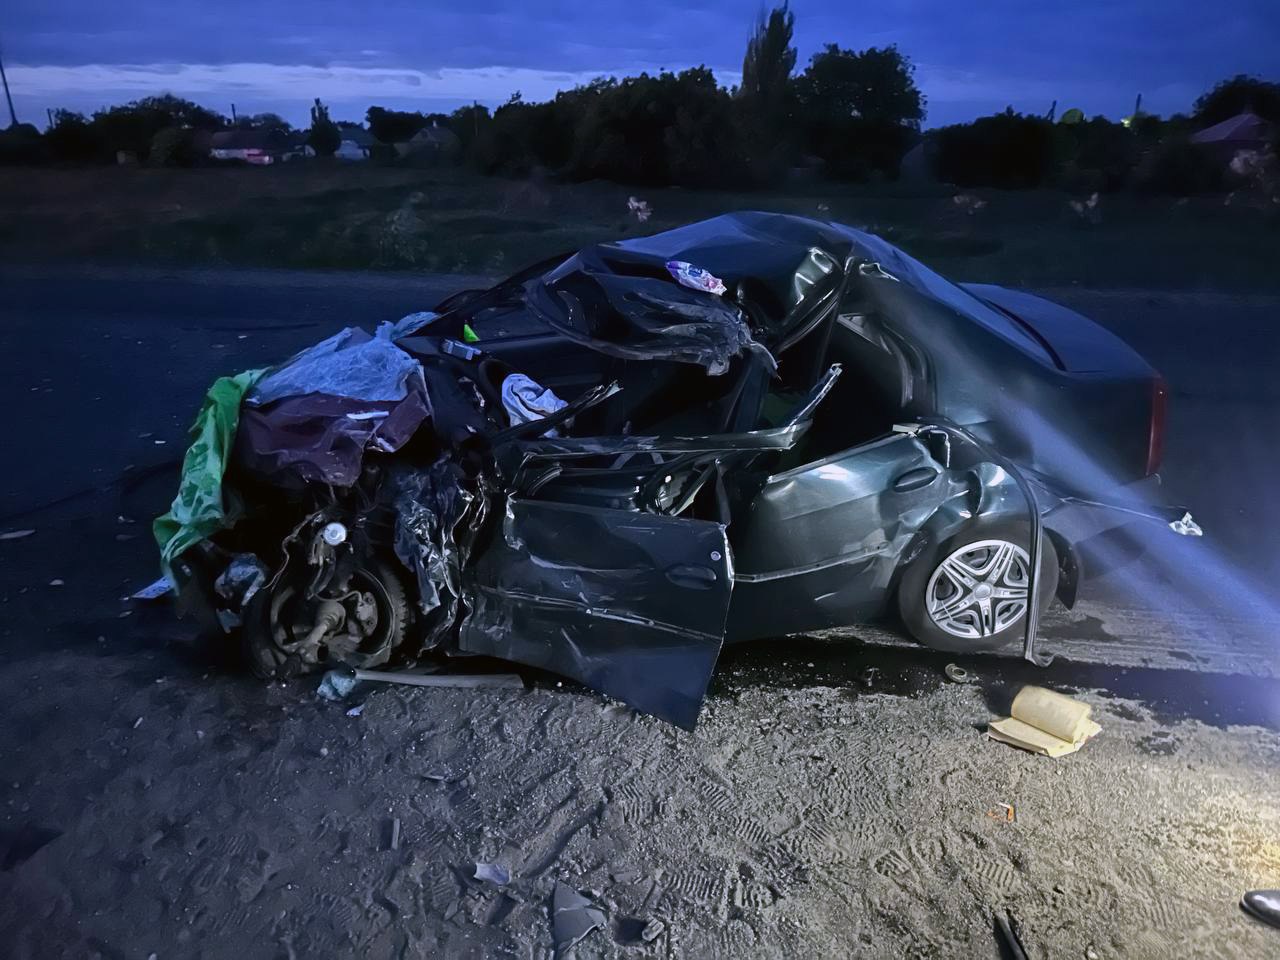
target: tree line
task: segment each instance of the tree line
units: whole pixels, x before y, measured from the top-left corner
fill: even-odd
[[[908,56],[893,45],[855,50],[827,44],[798,70],[793,14],[785,3],[759,18],[749,39],[738,87],[722,87],[707,66],[620,78],[600,78],[540,102],[526,102],[518,92],[494,111],[476,103],[445,115],[369,107],[364,122],[377,143],[373,153],[395,160],[393,147],[432,125],[450,131],[451,159],[489,175],[520,176],[541,173],[570,180],[604,179],[635,185],[750,188],[775,185],[799,167],[836,180],[863,181],[898,178],[904,156],[923,140],[922,161],[932,175],[957,185],[1017,188],[1055,185],[1084,190],[1142,189],[1170,193],[1202,192],[1222,185],[1222,164],[1190,145],[1190,133],[1247,109],[1280,125],[1280,85],[1241,75],[1222,82],[1196,101],[1192,113],[1163,119],[1136,111],[1121,124],[1069,110],[1037,116],[1008,111],[921,134],[927,104]],[[281,117],[269,113],[231,119],[190,102],[165,94],[85,115],[57,110],[43,138],[32,127],[23,143],[28,156],[65,163],[111,162],[121,150],[156,165],[190,165],[205,161],[197,133],[240,128],[281,139],[293,132]],[[339,148],[343,127],[317,99],[304,140],[319,157],[330,156]]]

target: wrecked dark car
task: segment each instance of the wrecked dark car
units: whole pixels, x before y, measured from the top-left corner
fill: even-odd
[[[1167,393],[1162,379],[1126,345],[1081,315],[1023,292],[951,283],[879,238],[841,225],[772,214],[742,212],[639,239],[602,244],[534,266],[486,291],[467,291],[373,334],[348,329],[276,368],[218,381],[204,405],[173,512],[157,521],[157,537],[182,604],[241,634],[252,668],[270,678],[338,663],[363,668],[439,655],[488,655],[556,672],[687,728],[694,724],[722,644],[896,617],[921,644],[962,652],[1020,641],[1032,660],[1037,614],[1056,594],[1066,605],[1127,525],[1155,521],[1186,535],[1200,532],[1183,510],[1160,505],[1156,492]]]

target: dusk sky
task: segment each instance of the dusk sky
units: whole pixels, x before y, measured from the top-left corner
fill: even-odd
[[[19,119],[43,125],[47,106],[85,111],[167,90],[226,113],[271,110],[301,124],[315,95],[330,103],[334,119],[360,119],[370,104],[425,111],[448,110],[473,99],[496,106],[517,89],[530,101],[597,76],[708,64],[726,86],[738,82],[745,40],[762,5],[728,0],[640,3],[633,0],[470,0],[464,3],[320,0],[5,0],[0,11],[0,42]],[[857,49],[895,43],[917,64],[917,82],[928,99],[927,127],[1012,107],[1042,113],[1052,103],[1116,117],[1129,113],[1139,92],[1145,109],[1162,114],[1188,110],[1195,97],[1216,81],[1239,72],[1276,77],[1280,54],[1280,0],[1074,0],[1070,3],[1029,0],[886,0],[854,4],[844,0],[797,0],[793,5],[801,66],[826,41]]]

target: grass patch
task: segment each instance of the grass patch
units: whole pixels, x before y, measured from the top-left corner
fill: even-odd
[[[1176,201],[1118,195],[1102,198],[1100,223],[1086,223],[1069,208],[1069,195],[1054,191],[978,191],[986,205],[969,214],[945,187],[809,185],[797,191],[743,193],[673,189],[643,190],[604,183],[564,184],[483,178],[458,170],[417,170],[315,163],[260,169],[155,170],[134,168],[79,170],[15,170],[0,183],[0,254],[7,259],[500,273],[593,242],[642,235],[733,210],[758,209],[831,219],[870,229],[955,278],[1023,285],[1129,286],[1158,288],[1277,289],[1280,282],[1275,266],[1280,214],[1224,204],[1222,197]],[[626,212],[631,194],[648,200],[655,213],[642,225]]]

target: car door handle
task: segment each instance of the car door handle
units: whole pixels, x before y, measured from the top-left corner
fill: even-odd
[[[705,566],[689,564],[680,564],[668,568],[666,572],[667,579],[678,586],[690,589],[707,590],[712,588],[717,581],[717,573],[712,569]]]
[[[896,478],[893,483],[893,489],[897,492],[908,492],[923,488],[933,482],[940,473],[931,467],[920,467],[908,471]]]

